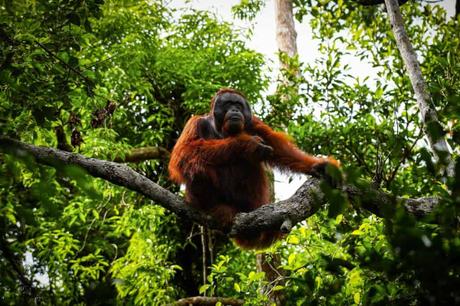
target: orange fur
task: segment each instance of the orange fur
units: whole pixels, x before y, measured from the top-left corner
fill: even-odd
[[[204,116],[193,116],[187,123],[172,152],[169,166],[170,178],[177,183],[186,183],[186,202],[194,207],[205,211],[222,222],[223,226],[230,226],[235,215],[240,212],[249,212],[269,202],[269,189],[264,166],[265,162],[282,170],[304,173],[309,173],[317,164],[330,163],[339,167],[339,162],[332,158],[320,158],[309,155],[300,150],[290,139],[288,135],[275,131],[256,117],[252,115],[252,124],[239,134],[223,138],[222,131],[215,131],[215,135],[209,139],[201,138],[198,131],[201,119],[206,121],[208,127],[214,127],[213,110],[215,106],[216,97],[224,93],[235,93],[244,98],[243,94],[228,88],[219,91],[211,101],[211,112]],[[260,233],[256,233],[251,236],[237,237],[234,241],[242,248],[251,249],[266,248],[282,236],[278,228]],[[273,156],[261,161],[258,152],[262,142],[273,149]]]
[[[333,159],[327,158],[321,158],[312,156],[303,152],[291,141],[289,136],[284,133],[273,131],[271,128],[256,117],[253,117],[253,126],[255,133],[261,137],[267,145],[273,147],[274,151],[274,157],[268,162],[273,166],[283,170],[308,174],[315,165],[328,162],[332,162],[333,164],[338,166],[338,162]]]

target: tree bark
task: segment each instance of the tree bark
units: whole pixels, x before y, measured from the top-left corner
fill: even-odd
[[[181,299],[175,302],[173,305],[178,306],[201,305],[199,306],[212,306],[217,305],[215,304],[219,302],[223,305],[239,306],[244,304],[244,301],[239,299],[228,298],[218,297],[209,297],[198,296],[194,297],[189,297]]]
[[[417,57],[405,29],[400,9],[397,0],[385,0],[386,7],[397,45],[406,68],[413,88],[420,113],[421,121],[423,125],[425,133],[429,141],[432,152],[437,159],[447,165],[446,172],[448,176],[454,176],[454,164],[451,155],[451,149],[444,135],[436,135],[433,138],[433,132],[429,129],[438,129],[442,130],[442,126],[438,119],[435,109],[431,107],[431,97],[429,93],[421,71]]]
[[[136,172],[131,168],[125,165],[93,158],[89,158],[82,155],[63,151],[57,149],[45,147],[38,147],[5,137],[0,137],[0,151],[8,153],[20,158],[25,158],[29,154],[33,156],[38,163],[49,165],[56,168],[73,165],[78,166],[86,171],[94,177],[101,178],[117,185],[122,186],[146,196],[167,209],[186,219],[195,221],[200,224],[209,226],[217,229],[221,228],[219,223],[215,222],[211,217],[204,214],[185,205],[182,199],[176,195],[158,185],[146,177]]]
[[[295,25],[293,11],[293,5],[292,0],[275,0],[275,13],[276,35],[276,39],[278,50],[281,53],[279,57],[281,70],[279,71],[288,70],[288,72],[291,68],[289,61],[283,58],[283,54],[287,55],[289,59],[291,59],[298,55],[297,44],[296,37],[297,39],[297,33],[295,29]],[[289,75],[285,73],[281,73],[281,81],[279,85],[290,86],[294,86],[296,94],[298,91],[298,86],[289,81]],[[290,99],[289,95],[282,98],[286,100]],[[297,67],[294,67],[298,70],[293,73],[298,74],[299,72]]]
[[[0,137],[0,151],[13,155],[18,158],[26,158],[31,155],[39,163],[58,168],[65,166],[77,166],[85,170],[94,177],[101,178],[117,185],[122,186],[139,193],[151,199],[157,204],[186,219],[233,236],[275,229],[288,233],[294,225],[312,215],[328,201],[320,188],[320,179],[309,176],[305,183],[301,186],[291,198],[266,205],[250,212],[237,214],[231,228],[223,228],[220,222],[216,222],[212,217],[192,208],[184,203],[183,199],[163,188],[137,172],[125,165],[107,161],[89,158],[79,154],[71,153],[52,148],[38,147],[5,137]],[[388,216],[388,212],[394,211],[396,202],[409,213],[418,219],[430,213],[439,203],[438,198],[420,198],[412,199],[398,198],[394,196],[372,188],[362,189],[347,185],[340,188],[344,193],[348,195],[349,199],[360,203],[360,207],[382,217]]]
[[[276,39],[279,52],[285,52],[289,57],[293,57],[297,55],[297,45],[296,41],[297,35],[295,28],[293,13],[293,4],[291,0],[275,0],[275,10],[276,32]],[[282,66],[286,64],[281,63]]]
[[[299,89],[298,84],[295,79],[299,74],[299,68],[298,63],[293,59],[298,55],[296,42],[297,34],[295,28],[293,9],[293,0],[275,0],[275,13],[276,39],[278,51],[278,57],[280,66],[279,81],[275,95],[278,98],[270,104],[270,112],[267,117],[267,121],[276,121],[271,123],[280,127],[285,127],[288,119],[292,117],[296,107]],[[282,118],[281,120],[273,118]]]
[[[137,163],[148,160],[157,159],[165,159],[169,158],[170,152],[164,148],[160,147],[146,147],[142,148],[136,148],[132,150],[127,154],[123,157],[119,157],[117,156],[114,160],[114,162],[130,162]]]
[[[278,253],[268,253],[262,252],[256,254],[256,267],[258,272],[265,272],[265,280],[267,284],[263,286],[261,290],[264,295],[268,296],[270,304],[279,305],[285,305],[285,295],[283,290],[274,291],[273,288],[277,286],[285,286],[286,280],[285,276],[287,272],[281,268],[281,255]],[[270,182],[269,186],[270,190],[270,201],[275,202],[275,194],[274,173],[271,169],[267,169],[266,172]]]
[[[290,74],[288,71],[292,68],[289,59],[298,56],[295,25],[293,11],[293,4],[292,0],[275,0],[275,13],[276,39],[278,50],[281,54],[279,55],[280,67],[280,82],[278,85],[277,91],[284,87],[291,88],[288,92],[284,91],[280,96],[280,100],[283,105],[286,101],[290,105],[289,101],[298,94],[298,86],[295,82],[291,82],[289,78]],[[261,290],[268,297],[270,304],[281,305],[285,304],[285,296],[283,291],[272,291],[276,285],[285,286],[284,270],[280,268],[281,262],[281,255],[276,253],[271,254],[263,253],[257,253],[256,258],[257,262],[256,266],[258,271],[264,272],[267,283]],[[274,176],[273,171],[267,170],[269,173],[271,201],[273,202],[275,198],[274,181]],[[292,117],[293,108],[283,106],[286,118]],[[271,104],[273,108],[272,113],[278,113],[275,105]],[[294,73],[299,74],[298,67],[294,67],[297,69]],[[286,60],[285,56],[289,57]]]

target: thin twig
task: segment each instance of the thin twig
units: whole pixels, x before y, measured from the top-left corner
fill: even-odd
[[[78,70],[73,67],[67,63],[62,59],[55,54],[45,46],[39,42],[37,41],[34,42],[51,56],[56,59],[62,64],[81,78],[83,79],[88,87],[91,88],[94,86],[94,82],[92,80],[85,76]]]

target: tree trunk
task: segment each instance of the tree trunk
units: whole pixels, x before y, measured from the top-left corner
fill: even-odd
[[[276,99],[272,100],[270,113],[265,118],[274,126],[281,128],[285,127],[295,111],[297,105],[298,89],[298,84],[295,80],[299,74],[299,66],[296,60],[298,54],[296,41],[297,35],[295,28],[293,9],[293,4],[292,0],[275,0],[275,10],[276,38],[278,53],[278,57],[280,66],[279,81],[275,95]],[[284,118],[282,120],[274,118]]]
[[[288,87],[292,87],[292,90],[286,91],[285,89],[280,96],[282,104],[293,99],[292,95],[298,95],[298,85],[289,81],[289,74],[281,72],[284,70],[289,70],[291,67],[289,59],[298,56],[296,37],[297,38],[295,27],[293,12],[293,5],[292,0],[275,0],[275,10],[276,38],[279,55],[281,75],[280,83],[278,89],[283,86]],[[268,283],[262,290],[268,295],[270,302],[279,305],[283,305],[285,298],[283,291],[272,291],[275,286],[285,284],[284,271],[279,268],[281,262],[281,258],[279,254],[271,254],[261,253],[257,255],[257,270],[265,272],[265,278]],[[270,181],[271,201],[275,200],[274,183],[274,176],[271,170],[269,176]],[[288,107],[287,117],[291,117],[293,108]],[[272,104],[274,112],[277,112],[277,106]],[[294,74],[299,74],[298,67],[296,67]]]
[[[39,163],[61,169],[66,166],[72,165],[84,170],[90,175],[129,189],[147,197],[155,204],[162,206],[185,220],[192,221],[209,228],[218,230],[232,237],[261,231],[272,230],[278,228],[287,234],[293,226],[311,216],[326,203],[326,196],[321,192],[319,178],[308,176],[304,184],[288,199],[265,205],[251,212],[237,214],[231,226],[223,227],[221,223],[209,216],[185,204],[183,199],[155,183],[146,177],[125,165],[83,156],[79,154],[71,153],[52,148],[35,146],[12,139],[0,136],[0,152],[9,154],[20,160],[32,158]],[[354,186],[344,185],[340,189],[347,194],[351,202],[357,202],[361,208],[368,210],[372,213],[385,218],[388,212],[395,209],[395,203],[400,203],[405,210],[416,218],[423,218],[432,212],[435,207],[439,205],[440,199],[435,197],[409,198],[400,198],[388,193],[369,187],[358,188]]]
[[[291,0],[275,0],[275,8],[276,30],[276,39],[279,52],[285,52],[289,57],[293,57],[297,55],[297,45],[296,41],[297,35],[295,28],[293,13],[293,5]],[[283,63],[280,64],[283,66]]]
[[[405,29],[399,6],[397,0],[385,0],[386,7],[397,45],[406,68],[414,91],[416,100],[420,111],[421,120],[432,151],[436,159],[447,166],[446,172],[448,176],[454,176],[454,164],[451,155],[451,149],[447,141],[444,136],[442,126],[438,119],[435,109],[431,105],[432,100],[421,72],[420,66],[413,48]]]
[[[267,285],[262,288],[262,293],[268,296],[270,303],[274,303],[276,305],[284,305],[285,297],[283,291],[273,291],[273,288],[279,285],[284,287],[285,283],[285,271],[279,267],[281,264],[281,258],[280,254],[274,253],[270,254],[264,253],[258,253],[256,256],[256,262],[257,272],[265,272],[265,280],[267,281]],[[274,174],[270,168],[265,171],[267,172],[270,184],[270,200],[271,202],[275,201]]]

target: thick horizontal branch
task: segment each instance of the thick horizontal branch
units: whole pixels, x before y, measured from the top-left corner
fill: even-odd
[[[301,186],[291,198],[263,206],[249,213],[241,213],[237,215],[231,228],[225,228],[209,216],[186,205],[183,199],[158,185],[146,177],[136,172],[128,166],[118,163],[90,158],[77,154],[67,152],[52,148],[33,146],[10,138],[0,137],[0,151],[20,157],[25,157],[29,154],[33,156],[37,162],[59,168],[66,165],[73,165],[81,167],[91,175],[140,193],[181,217],[198,223],[228,233],[232,236],[261,231],[279,229],[287,234],[295,224],[304,220],[315,213],[315,212],[328,201],[320,188],[320,179],[311,177]],[[353,186],[341,187],[351,201],[359,203],[361,207],[379,216],[387,216],[388,212],[394,210],[396,202],[400,202],[405,209],[416,217],[422,217],[430,213],[438,203],[437,198],[400,199],[386,193],[371,188],[367,190],[359,189]]]
[[[326,197],[320,188],[320,179],[309,176],[305,183],[299,188],[291,198],[271,204],[263,206],[254,211],[247,213],[240,213],[235,218],[230,236],[235,236],[241,233],[268,230],[279,229],[283,232],[288,233],[294,225],[304,220],[314,214],[320,208],[327,203]],[[396,203],[400,203],[407,212],[417,218],[421,218],[432,212],[435,206],[439,204],[439,199],[433,197],[409,199],[396,197],[370,187],[366,189],[359,189],[353,186],[347,185],[341,187],[343,191],[353,203],[358,203],[360,207],[380,217],[384,218],[392,215],[396,208]]]
[[[92,176],[104,179],[110,182],[137,192],[151,199],[160,205],[182,217],[186,218],[207,226],[218,229],[219,225],[212,218],[197,211],[184,204],[183,199],[158,185],[146,177],[136,172],[131,168],[125,165],[113,162],[86,157],[82,155],[68,152],[52,148],[35,146],[5,137],[0,137],[0,151],[14,155],[17,157],[25,157],[29,154],[33,156],[38,163],[49,165],[57,168],[71,165],[78,166],[85,170]]]
[[[137,148],[133,149],[127,154],[123,157],[117,156],[114,160],[114,162],[128,162],[137,163],[148,160],[157,159],[165,159],[169,158],[170,154],[168,150],[162,147],[145,147],[143,148]]]
[[[348,198],[354,203],[359,203],[361,207],[380,217],[384,218],[392,215],[396,208],[397,203],[401,205],[405,210],[407,212],[417,218],[422,218],[430,214],[439,203],[439,199],[435,197],[407,198],[397,197],[387,193],[369,187],[366,189],[359,189],[354,186],[347,185],[343,187],[343,191],[347,194]]]
[[[172,304],[176,306],[180,306],[185,305],[183,306],[195,305],[208,306],[206,305],[212,306],[217,305],[215,304],[219,302],[223,305],[229,305],[236,306],[243,305],[244,301],[240,299],[227,298],[221,297],[211,297],[198,296],[194,297],[190,297],[181,299]]]

